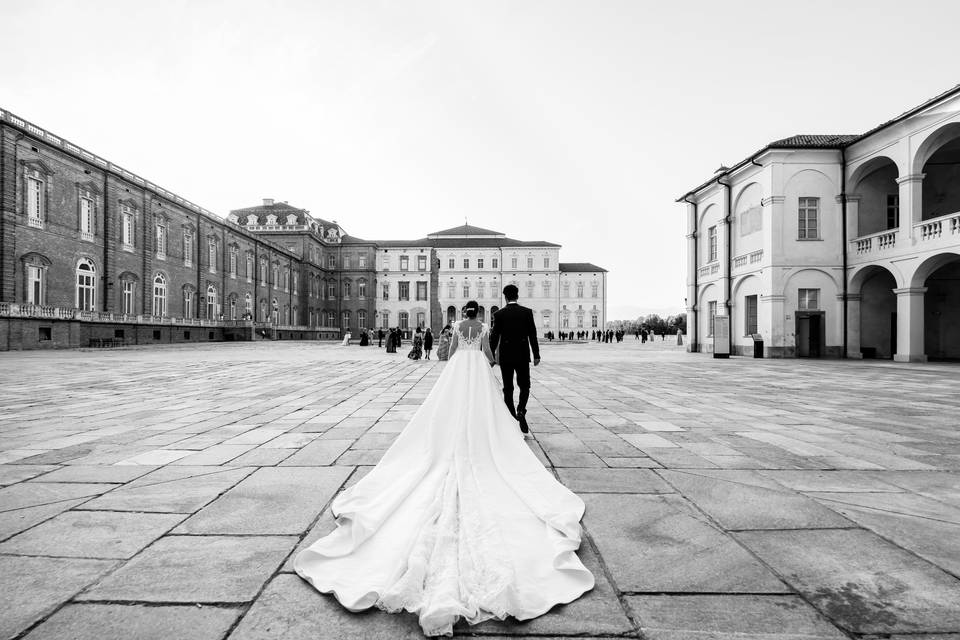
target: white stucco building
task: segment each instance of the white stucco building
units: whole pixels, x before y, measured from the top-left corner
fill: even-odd
[[[521,305],[533,308],[539,334],[563,329],[562,318],[566,318],[568,330],[602,328],[606,320],[606,270],[589,263],[560,263],[560,245],[544,241],[524,241],[511,238],[500,232],[468,225],[429,233],[425,239],[410,241],[379,241],[378,266],[379,287],[378,310],[382,326],[385,318],[388,326],[399,326],[399,313],[417,314],[410,302],[397,300],[393,292],[398,291],[402,280],[414,281],[409,271],[396,270],[404,256],[408,256],[408,269],[412,269],[414,261],[426,254],[429,274],[414,269],[420,281],[427,281],[428,311],[425,317],[429,326],[435,330],[452,321],[460,319],[462,306],[470,299],[480,303],[480,320],[487,321],[505,302],[501,293],[504,286],[513,282],[519,289]],[[413,315],[409,315],[411,328],[416,326]],[[383,284],[388,288],[387,298],[383,294]]]
[[[956,87],[861,135],[800,135],[771,143],[730,168],[725,168],[677,200],[686,204],[688,235],[688,351],[713,351],[713,316],[729,314],[731,353],[752,353],[754,333],[763,337],[765,355],[772,357],[804,356],[891,357],[900,361],[923,361],[929,358],[960,358],[960,87]]]
[[[376,307],[378,328],[398,327],[407,332],[431,326],[431,300],[435,298],[434,284],[435,278],[431,279],[432,267],[432,247],[422,242],[390,241],[379,241],[377,245],[377,294]]]

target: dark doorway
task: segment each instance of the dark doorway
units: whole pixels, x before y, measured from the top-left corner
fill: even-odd
[[[796,344],[798,357],[817,358],[822,357],[825,325],[823,312],[798,311],[796,318]]]

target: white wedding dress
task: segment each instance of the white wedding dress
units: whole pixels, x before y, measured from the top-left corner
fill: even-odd
[[[525,620],[541,615],[557,604],[571,602],[594,587],[594,578],[575,554],[581,542],[582,500],[558,482],[529,449],[503,401],[501,388],[491,369],[486,325],[479,335],[463,335],[457,325],[451,347],[456,349],[428,397],[376,466],[355,485],[342,492],[331,505],[338,528],[297,555],[294,564],[297,573],[321,592],[332,593],[350,612],[375,607],[391,612],[407,611],[418,614],[423,632],[429,636],[450,635],[459,617],[473,624],[492,618]]]

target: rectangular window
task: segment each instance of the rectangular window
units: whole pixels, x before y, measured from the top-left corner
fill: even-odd
[[[757,333],[758,317],[758,296],[756,295],[745,296],[745,335],[750,336]]]
[[[427,292],[427,281],[418,281],[417,284],[416,296],[416,300],[421,301],[425,301],[428,299]]]
[[[389,300],[389,283],[383,283],[382,288],[382,299],[386,301]]]
[[[158,257],[164,257],[166,254],[166,228],[161,224],[157,224],[155,230],[155,239],[156,253]]]
[[[485,282],[477,282],[477,295],[478,299],[483,299],[485,296]]]
[[[819,289],[798,289],[798,309],[805,310],[819,310]]]
[[[548,280],[542,283],[543,295],[543,297],[550,297],[551,291],[551,284]]]
[[[565,297],[569,297],[570,293],[570,284],[569,282],[565,282],[561,285],[562,291],[562,295]]]
[[[448,268],[451,269],[455,269],[455,258],[450,257],[448,261]]]
[[[183,260],[185,266],[192,266],[192,258],[194,254],[192,233],[188,231],[184,231],[183,240]]]
[[[129,315],[134,315],[135,286],[135,282],[128,280],[124,280],[122,286],[122,313]]]
[[[812,240],[819,239],[819,226],[818,222],[819,214],[819,198],[811,197],[800,197],[798,204],[798,239],[805,240]]]
[[[716,301],[710,301],[708,304],[708,336],[714,336],[714,322],[716,315],[717,305]]]
[[[401,271],[405,271],[409,270],[409,257],[405,255],[400,256],[400,265],[399,267]]]
[[[577,297],[582,299],[583,295],[583,283],[578,281],[577,286]]]
[[[449,282],[448,287],[448,298],[454,298],[456,294],[455,291],[455,284]]]
[[[410,285],[409,281],[402,281],[398,283],[398,300],[405,301],[409,301],[410,291],[409,293]]]
[[[717,226],[711,226],[708,230],[708,240],[709,244],[708,249],[708,262],[712,262],[717,260],[718,245],[717,230]]]
[[[132,211],[125,205],[122,210],[122,229],[121,242],[124,249],[132,250],[135,246],[134,229],[134,217]]]
[[[45,270],[41,267],[34,265],[27,265],[27,298],[26,302],[30,304],[45,305],[45,293],[44,278]]]
[[[425,313],[423,312],[418,312],[416,316],[417,327],[421,327],[420,328],[424,327],[425,323]]]
[[[427,268],[427,256],[423,255],[417,255],[417,267],[419,271],[425,271]]]
[[[543,258],[543,268],[545,269],[549,269],[550,267],[550,260],[548,257],[544,257],[546,258]]]
[[[330,300],[334,300],[336,297],[336,283],[327,283],[327,298]]]
[[[362,269],[366,268],[366,255],[360,255],[358,258],[358,268]]]
[[[193,295],[192,291],[188,290],[184,290],[183,295],[183,301],[184,317],[189,318],[193,317],[192,305],[193,299]]]
[[[335,255],[328,255],[327,264],[328,269],[332,269],[336,268],[336,259]]]
[[[887,194],[887,229],[895,229],[899,227],[899,194]]]
[[[533,269],[534,267],[534,258],[532,257],[528,257],[527,260],[527,268],[529,269]]]
[[[462,289],[463,297],[465,298],[469,298],[470,296],[470,285],[467,283],[463,285]]]
[[[43,181],[32,177],[27,177],[27,206],[28,222],[30,226],[42,227],[44,210],[43,191]]]
[[[94,230],[93,220],[94,216],[93,200],[86,197],[80,197],[80,211],[79,230],[82,239],[89,240],[93,240]]]
[[[343,268],[346,269],[350,269],[351,267],[351,256],[348,255],[343,257]]]
[[[246,278],[247,282],[252,282],[252,276],[254,272],[254,260],[252,256],[248,255],[246,259]]]
[[[463,268],[465,269],[469,269],[470,263],[470,262],[469,258],[464,258],[463,261]]]
[[[514,257],[512,258],[511,259],[511,268],[513,269],[517,269],[518,263],[518,258]]]
[[[366,298],[366,282],[361,280],[358,284],[358,296],[361,300]]]
[[[591,287],[592,294],[591,297],[596,298],[598,297],[599,288],[599,284],[592,284]]]
[[[482,258],[478,258],[477,261],[477,268],[479,269],[483,269],[484,267],[484,259]]]
[[[229,273],[231,278],[236,278],[238,265],[237,264],[237,252],[235,249],[231,249],[229,259]]]
[[[492,264],[492,268],[494,269],[498,269],[498,258],[492,258],[491,262]]]

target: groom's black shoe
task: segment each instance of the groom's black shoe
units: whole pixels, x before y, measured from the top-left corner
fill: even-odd
[[[517,418],[519,422],[520,426],[521,432],[525,434],[529,433],[529,428],[525,418],[526,410],[517,412]]]

